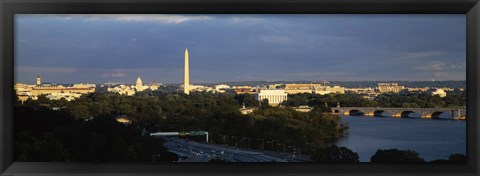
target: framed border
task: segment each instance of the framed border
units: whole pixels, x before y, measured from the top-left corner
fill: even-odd
[[[0,172],[4,175],[171,175],[318,175],[466,175],[470,176],[479,175],[479,131],[480,125],[478,119],[479,113],[480,71],[479,53],[480,47],[480,5],[479,0],[242,0],[102,0],[0,0],[0,11],[1,15],[0,26],[0,64]],[[430,163],[414,164],[375,164],[363,163],[353,164],[277,163],[244,163],[240,164],[230,163],[193,163],[177,164],[173,163],[159,164],[124,164],[62,163],[41,163],[13,162],[13,126],[14,44],[14,14],[148,14],[243,14],[247,13],[264,14],[283,14],[294,13],[313,14],[317,13],[340,14],[465,14],[467,26],[467,111],[468,118],[467,123],[467,164],[434,164]]]

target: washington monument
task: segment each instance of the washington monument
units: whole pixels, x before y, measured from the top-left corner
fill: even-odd
[[[184,63],[185,61],[184,70],[184,92],[185,94],[189,95],[190,88],[188,87],[190,86],[189,81],[189,58],[188,49],[186,49],[185,52],[184,61],[185,59]]]

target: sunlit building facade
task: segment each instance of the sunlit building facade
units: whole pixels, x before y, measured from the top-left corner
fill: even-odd
[[[215,87],[215,92],[223,93],[227,91],[226,90],[230,89],[230,86],[229,86],[225,84],[219,84],[221,85],[217,85],[213,86]]]
[[[139,92],[144,91],[149,89],[153,91],[160,89],[158,88],[163,84],[155,83],[155,82],[151,84],[143,85],[143,83],[140,77],[137,77],[136,81],[134,85],[127,85],[123,84],[113,87],[111,87],[107,88],[107,91],[117,93],[121,95],[131,96],[135,95],[136,92]]]
[[[286,94],[284,90],[278,89],[280,90],[260,90],[258,94],[256,96],[256,100],[261,101],[262,101],[265,99],[267,99],[270,105],[277,105],[282,102],[287,100],[287,92]]]
[[[37,100],[39,95],[44,95],[51,100],[59,100],[63,98],[69,101],[74,100],[72,99],[78,98],[83,94],[94,93],[96,89],[96,84],[75,84],[72,86],[68,86],[48,84],[42,84],[40,76],[36,76],[36,85],[31,85],[27,84],[17,83],[14,85],[14,89],[19,99],[22,103],[28,99]]]
[[[324,95],[326,94],[335,93],[344,94],[345,92],[345,88],[340,86],[321,86],[319,87],[315,87],[314,92],[316,94]]]
[[[313,93],[313,91],[315,86],[322,86],[319,84],[285,84],[285,92],[289,94],[307,93]]]
[[[140,77],[138,77],[136,81],[136,83],[135,87],[136,91],[143,91],[144,89],[142,81]]]
[[[345,93],[345,88],[340,86],[330,86],[328,82],[324,81],[323,83],[318,83],[312,84],[314,83],[306,84],[285,84],[285,92],[289,94],[308,93],[312,93],[319,94],[324,95],[322,94],[337,93],[341,93],[341,94]]]
[[[435,89],[430,91],[430,95],[434,96],[437,95],[440,97],[442,97],[442,98],[447,96],[447,93],[442,89]]]
[[[398,83],[378,83],[378,90],[380,93],[384,93],[389,92],[398,93],[405,88],[403,87],[405,86],[399,86]]]

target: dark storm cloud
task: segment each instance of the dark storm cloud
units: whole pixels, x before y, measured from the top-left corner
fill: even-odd
[[[191,82],[206,82],[256,80],[429,80],[465,79],[465,17],[461,15],[21,15],[16,17],[16,79],[20,82],[33,83],[35,75],[40,74],[45,79],[55,82],[90,82],[101,83],[109,81],[122,82],[133,82],[137,76],[141,76],[144,82],[156,81],[170,83],[183,81],[183,51],[188,47],[190,54]]]

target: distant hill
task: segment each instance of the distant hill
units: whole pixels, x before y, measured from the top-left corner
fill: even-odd
[[[351,81],[345,82],[333,81],[329,84],[336,85],[340,85],[348,88],[357,87],[377,87],[378,82],[379,83],[397,83],[402,86],[409,87],[439,87],[460,88],[466,88],[466,81]]]
[[[330,81],[330,85],[338,85],[343,86],[347,88],[370,87],[377,87],[377,83],[397,83],[400,85],[407,87],[438,87],[461,88],[466,88],[466,81],[455,81],[450,81]],[[274,84],[291,83],[321,83],[320,81],[314,82],[316,81],[238,81],[236,82],[230,82],[208,83],[203,83],[202,85],[212,86],[220,84],[226,84],[230,86],[237,86],[241,85],[254,86],[258,86]]]

